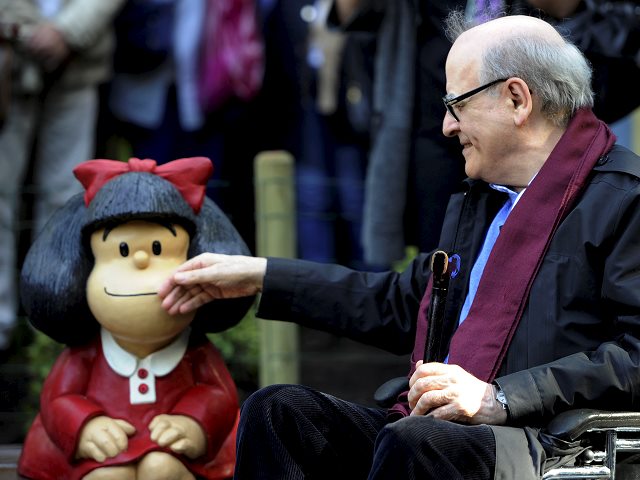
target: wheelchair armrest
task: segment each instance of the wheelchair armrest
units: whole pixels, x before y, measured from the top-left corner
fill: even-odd
[[[387,381],[379,387],[377,389],[374,394],[374,400],[376,404],[382,408],[389,408],[395,403],[398,395],[409,389],[409,382],[407,377],[396,377]]]
[[[573,441],[577,439],[588,430],[609,430],[622,427],[630,427],[640,429],[640,412],[620,412],[589,409],[576,409],[559,414],[551,421],[547,427],[547,432],[556,437],[569,441]]]

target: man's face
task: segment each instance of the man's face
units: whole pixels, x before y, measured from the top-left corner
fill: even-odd
[[[443,134],[449,137],[457,136],[460,142],[465,160],[465,172],[469,177],[495,183],[508,184],[509,175],[507,157],[513,146],[513,139],[510,135],[514,123],[509,121],[506,109],[507,101],[504,91],[506,84],[501,82],[468,98],[453,106],[459,122],[447,111],[443,121]],[[452,48],[446,63],[447,95],[451,97],[459,96],[480,86],[478,71],[481,53],[478,46],[459,39]]]

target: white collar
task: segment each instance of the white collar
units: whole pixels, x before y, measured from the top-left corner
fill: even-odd
[[[128,352],[118,345],[110,332],[101,327],[101,332],[102,348],[108,364],[118,374],[125,377],[130,377],[136,372],[139,362],[149,359],[149,368],[155,376],[163,376],[168,374],[176,367],[183,357],[187,349],[189,337],[191,329],[188,327],[170,344],[164,348],[149,355],[144,359],[140,359],[134,355]]]
[[[497,191],[508,194],[509,197],[512,204],[512,209],[523,194],[525,192],[526,188],[519,192],[517,192],[506,186],[495,184],[490,184],[491,188]]]
[[[491,183],[489,185],[491,188],[497,191],[508,194],[510,199],[512,203],[512,209],[520,199],[526,190],[531,184],[536,177],[539,172],[536,172],[528,183],[527,187],[523,188],[520,192],[516,192],[511,188],[503,185]]]

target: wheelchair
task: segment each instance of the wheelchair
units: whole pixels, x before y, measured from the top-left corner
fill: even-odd
[[[640,480],[640,412],[619,412],[588,409],[575,409],[557,415],[545,429],[545,433],[575,446],[579,452],[568,463],[552,468],[543,475],[542,480],[554,480],[558,479],[573,480],[583,479]],[[398,377],[390,380],[379,387],[374,394],[374,401],[380,408],[388,408],[394,403],[397,396],[408,388],[407,377]]]
[[[578,442],[584,449],[571,464],[551,469],[544,475],[543,480],[567,479],[595,479],[640,480],[640,412],[617,412],[587,409],[575,409],[560,414],[551,421],[546,430],[551,435],[569,442]]]

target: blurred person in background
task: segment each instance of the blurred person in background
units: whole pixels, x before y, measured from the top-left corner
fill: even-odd
[[[636,87],[640,82],[640,4],[635,0],[528,0],[532,6],[541,9],[544,18],[555,26],[562,33],[573,41],[585,54],[592,66],[594,75],[593,84],[595,99],[594,112],[606,122],[613,123],[624,118],[635,110],[640,104],[640,92]]]
[[[226,198],[236,173],[228,163],[239,162],[246,163],[244,158],[238,158],[228,134],[237,124],[237,119],[245,110],[245,102],[256,94],[261,82],[262,45],[257,30],[256,8],[253,0],[130,0],[116,19],[116,49],[114,57],[114,76],[109,88],[107,104],[116,138],[123,138],[131,149],[130,156],[155,159],[159,165],[176,158],[205,155],[213,160],[215,167],[213,176],[207,188],[207,195],[218,202],[235,222],[234,213],[239,213]],[[227,50],[223,55],[237,57],[247,53],[247,48],[253,48],[249,62],[238,64],[243,77],[252,79],[252,83],[240,98],[231,86],[223,84],[227,77],[210,78],[223,92],[215,92],[216,99],[208,101],[202,90],[209,86],[202,81],[204,75],[216,75],[216,67],[222,68],[226,65],[213,60],[214,68],[206,69],[207,56],[222,54],[212,43],[227,40],[236,43],[223,45]],[[243,21],[247,36],[234,29],[238,24]],[[211,28],[223,30],[223,39]],[[236,17],[228,12],[238,12]],[[242,174],[246,176],[246,167]]]
[[[40,231],[52,212],[64,204],[69,197],[82,189],[71,173],[75,165],[94,156],[95,128],[98,111],[98,85],[109,77],[111,70],[112,46],[112,19],[125,0],[0,0],[0,23],[15,25],[19,33],[15,46],[16,55],[12,76],[11,101],[5,125],[0,134],[0,349],[6,349],[9,345],[17,313],[16,279],[17,265],[17,218],[20,211],[21,188],[28,171],[32,170],[34,191],[33,232]]]
[[[206,115],[199,99],[197,81],[200,46],[203,38],[206,0],[129,0],[116,19],[116,47],[114,55],[114,73],[110,86],[108,101],[109,110],[117,121],[116,130],[130,145],[133,155],[140,158],[154,158],[160,165],[174,158],[187,157],[184,152],[198,150],[198,154],[205,155],[212,147],[205,145],[206,141],[216,142],[207,135],[200,135],[205,125]],[[214,159],[219,155],[210,155]]]
[[[332,0],[316,0],[300,9],[300,16],[308,25],[304,62],[302,66],[302,95],[301,150],[296,159],[296,189],[298,228],[298,256],[304,259],[328,263],[338,263],[358,269],[376,269],[363,261],[361,242],[362,214],[364,195],[364,180],[368,157],[372,70],[375,51],[375,35],[358,32],[343,32],[326,27],[326,18]]]

